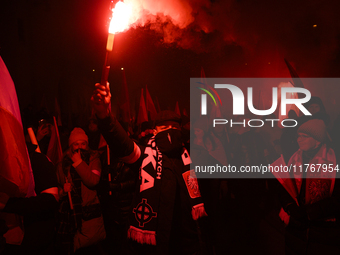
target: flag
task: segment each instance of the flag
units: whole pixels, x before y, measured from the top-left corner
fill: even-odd
[[[203,67],[201,67],[201,81],[197,83],[200,84],[203,88],[204,89],[205,89],[209,91],[213,92],[213,93],[217,98],[221,106],[222,106],[222,102],[220,97],[216,90],[211,86],[207,83],[207,81]],[[210,102],[210,103],[213,107],[214,103],[211,101]],[[217,106],[216,102],[215,105],[216,106]],[[220,111],[220,109],[217,110]]]
[[[50,125],[51,131],[51,135],[47,151],[46,155],[56,166],[60,161],[61,163],[63,153],[60,141],[58,126],[56,118],[53,116],[54,125]]]
[[[4,192],[10,196],[23,197],[27,195],[34,195],[34,183],[26,146],[20,112],[15,87],[7,68],[1,57],[0,58],[0,124],[0,173],[0,191]]]
[[[46,155],[54,164],[54,165],[58,165],[56,164],[61,161],[61,159],[58,146],[59,146],[58,142],[58,138],[56,133],[56,129],[54,125],[52,127],[52,125],[50,126],[51,130],[51,136],[48,147]]]
[[[128,89],[126,79],[125,73],[125,69],[122,69],[123,88],[121,91],[121,94],[119,102],[119,111],[121,115],[122,121],[125,122],[130,123],[131,119],[130,105]]]
[[[60,106],[56,97],[55,98],[55,115],[57,120],[57,124],[58,126],[62,126],[61,115],[61,113]]]
[[[176,103],[175,109],[175,113],[179,115],[180,117],[181,115],[181,113],[179,107],[178,100]]]
[[[207,84],[205,72],[202,66],[201,69],[201,83],[203,84]]]
[[[290,63],[285,59],[284,60],[285,62],[292,78],[293,79],[293,83],[294,87],[299,87],[304,88],[304,86],[296,71]],[[299,94],[298,96],[300,96]]]
[[[185,108],[183,108],[182,112],[183,116],[189,117],[189,116]]]
[[[137,121],[137,125],[139,125],[144,122],[148,121],[148,117],[146,107],[144,98],[143,93],[143,87],[141,90],[141,94],[139,106]]]
[[[100,135],[100,140],[98,146],[98,150],[102,148],[107,146],[107,142],[106,141],[102,135]]]
[[[146,87],[146,106],[147,112],[150,112],[150,118],[152,121],[156,119],[157,113],[155,106],[151,97],[147,88],[147,85]]]

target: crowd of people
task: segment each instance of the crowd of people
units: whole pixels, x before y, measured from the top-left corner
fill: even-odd
[[[74,127],[69,134],[60,128],[60,136],[56,136],[55,127],[47,117],[39,123],[23,112],[24,126],[33,125],[38,143],[34,145],[27,133],[26,140],[34,178],[36,196],[23,198],[8,197],[1,204],[1,212],[22,216],[23,224],[21,235],[2,221],[2,254],[321,254],[340,254],[340,226],[338,222],[340,214],[340,187],[337,180],[338,172],[329,170],[338,166],[339,140],[339,120],[331,120],[320,98],[314,96],[305,106],[313,115],[298,118],[294,111],[289,114],[298,120],[298,126],[291,128],[270,127],[254,128],[239,126],[232,128],[219,125],[215,128],[209,127],[207,118],[200,118],[192,123],[170,110],[160,111],[154,123],[145,123],[135,129],[131,129],[131,123],[122,123],[110,110],[111,95],[108,85],[97,84],[91,99],[94,112],[86,127]],[[247,178],[199,179],[189,165],[193,162],[238,166],[265,165],[273,164],[278,158],[287,165],[302,166],[302,174],[292,173],[285,181],[268,176],[264,178]],[[326,171],[315,172],[307,169],[309,164],[326,166]],[[62,156],[51,145],[56,137],[61,140]],[[36,151],[38,145],[41,152]]]

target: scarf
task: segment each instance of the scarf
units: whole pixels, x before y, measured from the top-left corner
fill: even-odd
[[[190,170],[191,159],[187,150],[183,148],[180,160],[175,160],[164,155],[157,147],[154,135],[148,142],[144,152],[145,156],[140,167],[140,192],[137,194],[133,204],[133,216],[131,220],[131,224],[128,231],[128,238],[143,244],[156,245],[156,241],[157,231],[165,230],[170,233],[169,221],[171,221],[175,202],[175,196],[168,195],[174,193],[172,189],[176,190],[176,184],[181,191],[185,190],[185,194],[189,197],[192,218],[196,220],[201,217],[207,216],[201,196],[196,176],[194,170]],[[168,167],[175,177],[172,184],[167,176],[163,177],[165,173],[161,172]]]
[[[336,166],[336,159],[334,151],[330,148],[327,148],[325,144],[324,144],[313,158],[307,163],[309,164],[305,178],[305,194],[304,201],[306,205],[311,204],[331,196],[334,188],[336,174],[335,170],[331,171],[331,166],[334,170]],[[299,206],[298,198],[301,191],[303,173],[298,172],[293,174],[293,178],[289,178],[289,173],[274,174],[275,176]],[[301,165],[303,171],[306,171],[302,164],[308,164],[303,162],[303,150],[298,150],[290,159],[288,165],[296,165],[296,169],[300,169]],[[290,217],[282,207],[279,214],[280,219],[287,225],[288,225]],[[312,172],[310,168],[312,164],[316,167],[319,167],[315,164],[322,164],[319,172],[316,171]],[[272,164],[273,165],[285,164],[282,155],[281,158]],[[322,166],[327,166],[325,172],[321,171],[323,170]]]
[[[287,191],[297,204],[299,205],[298,199],[301,192],[302,180],[303,174],[305,174],[306,181],[305,190],[305,204],[312,204],[323,199],[331,196],[334,188],[336,173],[336,158],[333,149],[328,148],[324,143],[314,157],[308,162],[303,162],[303,151],[299,149],[298,151],[293,154],[288,163],[288,167],[291,166],[291,172],[271,172]],[[286,165],[282,156],[270,165],[273,167],[287,166]],[[308,164],[307,174],[301,171],[306,171],[306,167],[302,164]]]
[[[334,188],[336,173],[338,173],[334,170],[336,166],[336,159],[334,151],[330,148],[327,148],[325,143],[319,150],[313,158],[308,162],[303,162],[303,151],[299,150],[292,156],[287,165],[295,165],[298,170],[301,166],[303,171],[306,171],[306,167],[301,164],[308,164],[308,167],[306,175],[305,198],[305,205],[312,204],[319,201],[331,196]],[[293,174],[295,182],[292,183],[295,185],[295,194],[297,198],[301,191],[302,178],[303,174],[301,171],[297,171]]]

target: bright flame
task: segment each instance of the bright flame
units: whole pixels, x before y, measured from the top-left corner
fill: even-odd
[[[120,1],[119,1],[112,10],[112,16],[110,24],[109,31],[110,34],[114,34],[118,32],[122,32],[127,29],[129,28],[129,23],[132,12],[132,10],[131,5],[129,5]]]

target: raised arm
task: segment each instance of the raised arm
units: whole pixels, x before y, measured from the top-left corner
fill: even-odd
[[[109,145],[111,152],[116,156],[120,158],[125,162],[131,164],[135,162],[140,158],[141,152],[140,148],[132,141],[116,119],[110,110],[111,95],[110,90],[109,84],[107,82],[106,86],[97,83],[95,86],[96,88],[91,98],[92,104],[98,120],[98,127],[106,141]]]

